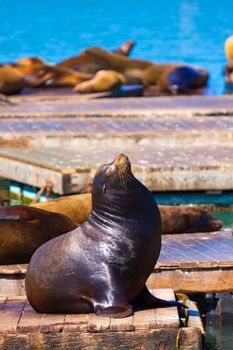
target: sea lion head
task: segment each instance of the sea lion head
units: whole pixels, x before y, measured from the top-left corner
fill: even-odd
[[[155,201],[151,192],[139,181],[133,175],[129,158],[123,154],[119,154],[111,163],[103,165],[98,169],[93,181],[92,198],[92,207],[94,211],[103,212],[106,217],[106,212],[111,213],[111,215],[115,215],[123,217],[133,217],[144,214],[144,216],[149,217],[153,216],[152,211],[155,210]]]
[[[93,187],[92,191],[94,200],[100,197],[107,197],[112,196],[112,193],[116,194],[118,192],[123,192],[128,190],[127,186],[129,178],[135,179],[131,171],[131,164],[129,158],[123,154],[119,154],[112,162],[103,165],[98,169],[94,178]]]

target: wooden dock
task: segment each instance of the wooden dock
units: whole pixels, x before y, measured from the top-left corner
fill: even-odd
[[[14,296],[6,298],[0,297],[0,348],[3,350],[10,350],[26,348],[29,349],[37,349],[41,348],[45,349],[86,349],[87,347],[94,350],[101,349],[105,350],[112,349],[143,349],[147,350],[158,349],[171,350],[178,349],[187,350],[202,349],[202,334],[203,330],[199,315],[194,303],[189,302],[189,311],[182,327],[180,327],[180,320],[176,307],[159,308],[155,309],[138,311],[132,316],[121,319],[115,319],[95,316],[94,314],[85,315],[65,314],[56,315],[48,314],[38,314],[32,309],[25,297]],[[168,300],[174,300],[175,298],[173,291],[169,289],[158,289],[151,292],[156,296]]]
[[[180,234],[162,235],[162,248],[160,256],[153,273],[150,276],[147,282],[148,288],[172,288],[175,292],[186,293],[232,292],[233,292],[233,237],[230,230],[225,230],[221,231],[209,233]],[[0,296],[19,295],[25,295],[24,285],[24,281],[27,265],[0,265]]]
[[[150,288],[155,288],[159,286],[159,288],[167,287],[172,288],[177,292],[188,293],[231,292],[233,292],[233,236],[231,230],[217,231],[219,232],[189,234],[169,235],[163,236],[163,241],[161,253],[157,264],[154,271],[149,278],[147,283]]]
[[[130,146],[126,147],[123,145],[116,147],[84,147],[75,150],[67,147],[59,148],[46,148],[22,149],[4,148],[0,149],[0,160],[1,164],[0,175],[2,177],[40,188],[45,184],[46,180],[50,179],[53,183],[53,192],[63,195],[82,192],[86,192],[86,185],[90,176],[92,179],[96,170],[101,164],[110,162],[120,153],[126,153],[131,160],[135,176],[142,182],[152,191],[174,191],[233,190],[233,147],[227,147],[216,148],[216,146],[212,146],[189,147],[186,149],[182,147],[169,148],[159,147],[155,147],[151,144],[142,146]]]
[[[22,96],[11,98],[13,104],[6,104],[0,107],[0,159],[1,163],[0,176],[39,188],[43,186],[47,179],[53,179],[55,194],[66,194],[86,191],[86,183],[100,164],[111,161],[118,153],[125,152],[131,158],[135,174],[151,191],[233,190],[233,101],[231,96],[168,97],[113,99],[63,94],[56,96],[52,93],[41,92],[34,96]]]

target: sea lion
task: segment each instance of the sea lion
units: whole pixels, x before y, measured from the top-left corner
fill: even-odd
[[[142,83],[144,86],[155,85],[158,90],[158,94],[169,93],[174,95],[180,93],[193,93],[197,90],[207,85],[208,77],[208,72],[203,68],[181,63],[174,63],[158,64],[148,61],[128,58],[114,53],[111,53],[103,49],[94,47],[85,50],[84,54],[89,55],[90,61],[101,64],[109,69],[119,72],[125,76],[126,84]]]
[[[109,91],[118,90],[122,84],[126,83],[126,79],[125,79],[124,75],[118,72],[110,70],[101,70],[96,73],[92,79],[79,83],[74,87],[73,91],[81,93],[87,93],[102,92]]]
[[[73,221],[64,215],[50,212],[40,209],[27,206],[17,205],[13,206],[0,208],[0,264],[8,264],[27,263],[36,249],[46,241],[71,230],[75,229],[77,226]]]
[[[224,78],[227,92],[232,93],[233,93],[233,36],[232,34],[225,42],[225,52],[227,60],[227,63],[224,68]]]
[[[78,56],[74,56],[67,59],[61,61],[56,64],[56,66],[61,67],[73,69],[81,72],[94,74],[95,73],[99,70],[105,69],[108,67],[102,62],[98,61],[98,62],[93,59],[93,56],[90,56],[86,51],[82,51]],[[130,53],[135,43],[133,40],[124,43],[118,48],[112,51],[115,53],[120,54],[118,55],[128,56]]]
[[[219,231],[222,227],[222,221],[215,219],[209,211],[201,208],[196,207],[184,206],[169,206],[161,205],[159,207],[161,215],[162,221],[162,234],[185,233],[189,233],[208,232]]]
[[[130,161],[125,155],[121,154],[111,163],[100,167],[95,176],[93,185],[92,210],[89,220],[77,229],[49,241],[40,247],[33,255],[30,261],[25,278],[26,295],[31,305],[36,311],[44,313],[89,313],[94,312],[98,315],[112,317],[125,317],[133,314],[132,305],[147,307],[172,304],[164,301],[158,300],[151,295],[145,285],[147,279],[153,270],[160,252],[161,242],[161,220],[159,210],[150,191],[132,175]]]
[[[171,93],[172,95],[176,95],[180,93],[192,93],[196,90],[206,86],[208,79],[208,73],[204,68],[198,67],[176,63],[168,63],[166,64],[154,64],[147,68],[140,76],[144,85],[147,86],[152,85],[156,85],[158,91]]]
[[[162,234],[197,232],[211,232],[220,230],[222,226],[222,222],[215,219],[209,211],[201,208],[189,206],[175,206],[159,205],[162,223]],[[61,213],[67,216],[71,219],[78,225],[80,225],[87,221],[91,212],[92,206],[92,199],[91,194],[80,194],[78,195],[73,195],[62,197],[45,202],[33,204],[33,206],[49,211]]]
[[[14,68],[9,65],[0,65],[0,94],[9,95],[19,94],[23,89],[24,89],[25,85],[24,75]]]
[[[130,40],[130,41],[125,42],[118,48],[114,50],[113,49],[113,53],[115,53],[125,56],[129,56],[132,50],[135,45],[135,41],[134,40]]]
[[[24,76],[26,82],[28,86],[33,87],[50,86],[52,87],[69,86],[73,87],[79,83],[92,78],[92,74],[78,72],[68,68],[54,66],[47,63],[41,59],[37,57],[28,58],[20,59],[14,63],[15,68],[19,70]]]
[[[225,49],[225,53],[227,58],[229,61],[233,60],[233,35],[230,36],[230,38],[229,36],[225,42],[225,46],[224,44]]]

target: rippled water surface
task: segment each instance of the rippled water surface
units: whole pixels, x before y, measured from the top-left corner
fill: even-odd
[[[201,65],[210,72],[210,92],[219,94],[223,93],[223,86],[222,69],[225,62],[223,44],[226,37],[233,33],[232,15],[233,11],[233,0],[218,1],[214,0],[143,0],[111,1],[103,0],[99,1],[89,0],[82,1],[72,0],[63,1],[59,0],[41,1],[21,0],[0,0],[1,21],[0,28],[0,62],[7,62],[23,56],[34,55],[39,55],[51,61],[55,62],[72,55],[89,46],[101,46],[111,49],[116,47],[122,42],[129,39],[135,39],[137,43],[132,55],[139,58],[143,58],[159,62],[166,61],[179,61]]]

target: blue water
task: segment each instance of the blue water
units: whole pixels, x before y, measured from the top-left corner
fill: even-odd
[[[224,88],[222,70],[225,60],[223,45],[226,38],[233,33],[233,0],[227,0],[131,0],[118,1],[100,0],[85,0],[81,1],[75,0],[40,0],[0,0],[0,7],[1,20],[0,27],[0,62],[7,62],[23,56],[34,55],[40,55],[52,62],[58,61],[72,55],[89,46],[102,46],[112,50],[124,41],[130,39],[134,39],[138,42],[132,54],[136,58],[143,58],[159,62],[166,61],[180,61],[200,65],[206,68],[210,73],[210,93],[216,94],[222,94]]]

